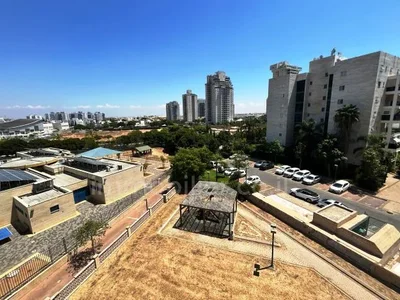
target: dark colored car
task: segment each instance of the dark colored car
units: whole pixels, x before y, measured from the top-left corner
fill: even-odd
[[[262,163],[259,169],[262,170],[266,170],[274,168],[274,164],[270,161],[269,161]]]
[[[265,160],[261,161],[257,161],[254,165],[255,168],[260,168],[263,163],[267,163],[266,162]]]

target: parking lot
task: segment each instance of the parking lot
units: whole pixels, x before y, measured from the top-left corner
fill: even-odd
[[[369,198],[365,197],[357,199],[351,199],[353,198],[348,196],[353,194],[349,191],[339,195],[329,192],[328,189],[329,185],[323,183],[319,183],[311,186],[305,185],[300,182],[274,174],[276,168],[264,171],[260,171],[258,168],[250,167],[248,169],[248,176],[253,175],[258,175],[263,183],[270,187],[259,192],[265,195],[278,194],[283,192],[285,194],[289,193],[292,188],[306,188],[318,194],[321,199],[330,199],[338,201],[342,203],[346,206],[361,213],[368,215],[384,222],[389,223],[400,229],[400,218],[395,214],[390,214],[385,211],[376,208],[383,204],[381,199],[376,198],[369,196]],[[287,195],[287,199],[303,207],[304,204],[299,204],[301,203],[310,204],[306,202]]]

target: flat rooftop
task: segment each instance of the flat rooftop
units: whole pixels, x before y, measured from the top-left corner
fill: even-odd
[[[338,221],[352,214],[354,212],[353,211],[343,207],[336,205],[331,205],[324,208],[317,212],[319,214],[329,219],[334,221]]]
[[[192,189],[184,200],[181,205],[203,209],[230,213],[234,211],[235,204],[237,193],[235,190],[229,187],[222,183],[214,182],[203,181],[199,181]]]
[[[29,194],[22,196],[17,197],[20,199],[20,203],[27,207],[29,206],[33,206],[46,201],[65,194],[65,193],[60,191],[60,190],[53,188],[53,189],[43,192],[35,194]]]
[[[52,156],[48,156],[50,157],[36,157],[28,159],[22,159],[24,158],[18,159],[13,159],[6,162],[2,164],[0,164],[0,168],[8,168],[25,169],[33,167],[41,166],[47,164],[53,163],[59,160],[57,159],[59,158]]]
[[[64,165],[76,169],[89,173],[94,174],[97,176],[104,177],[114,173],[119,172],[126,169],[135,168],[140,166],[140,164],[130,163],[119,160],[110,159],[106,158],[98,159],[83,157],[77,157],[64,163]]]
[[[68,186],[79,182],[83,179],[81,179],[78,178],[64,173],[60,173],[60,174],[51,175],[54,179],[54,185],[62,187]]]

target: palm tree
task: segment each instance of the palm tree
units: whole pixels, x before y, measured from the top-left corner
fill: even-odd
[[[349,105],[345,105],[341,108],[337,110],[334,119],[338,126],[340,131],[340,133],[343,139],[343,147],[345,155],[347,154],[349,146],[349,142],[351,130],[353,125],[359,121],[360,113],[358,107],[355,105],[351,104]]]

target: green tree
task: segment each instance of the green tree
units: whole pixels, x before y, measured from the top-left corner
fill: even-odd
[[[324,173],[328,175],[328,177],[332,177],[332,169],[336,163],[339,167],[342,162],[344,162],[347,160],[343,152],[338,149],[338,143],[336,138],[332,136],[328,136],[327,138],[323,140],[317,145],[316,156],[317,161],[322,165],[324,169]]]
[[[360,114],[358,107],[355,105],[351,104],[349,105],[345,105],[341,108],[337,110],[334,119],[335,122],[338,126],[343,143],[344,154],[347,154],[349,149],[350,137],[352,128],[355,123],[359,122]]]
[[[162,168],[165,169],[165,163],[167,162],[167,158],[165,156],[161,156],[160,159],[162,163]]]
[[[299,161],[299,168],[302,168],[303,157],[306,149],[306,145],[301,142],[298,142],[295,148],[295,155],[296,157]]]
[[[210,152],[207,148],[180,148],[174,157],[170,159],[172,167],[171,180],[175,181],[180,183],[182,187],[186,187],[186,186],[190,189],[196,184],[202,174],[206,171],[208,163],[216,158],[214,154]],[[187,192],[184,189],[183,192]]]
[[[78,247],[85,246],[88,241],[92,241],[91,242],[92,253],[95,254],[95,249],[98,244],[101,237],[104,236],[106,231],[109,227],[107,221],[88,220],[80,227],[73,232],[73,236],[76,242]]]

